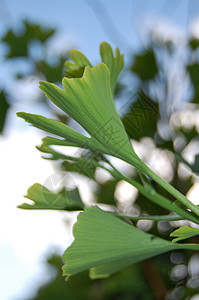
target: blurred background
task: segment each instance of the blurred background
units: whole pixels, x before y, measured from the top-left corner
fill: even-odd
[[[26,124],[16,116],[16,112],[23,111],[40,114],[59,120],[75,128],[79,127],[46,99],[39,89],[39,80],[46,80],[60,85],[64,69],[64,62],[69,59],[69,50],[75,48],[84,53],[93,64],[99,63],[99,44],[105,40],[114,48],[118,47],[124,55],[125,66],[120,76],[115,96],[115,104],[136,152],[152,169],[178,189],[196,204],[199,204],[198,192],[199,188],[199,141],[198,137],[199,125],[199,2],[195,0],[145,0],[106,1],[102,0],[46,1],[0,0],[0,154],[1,201],[0,220],[0,300],[91,299],[199,299],[199,254],[187,251],[168,253],[140,263],[126,269],[106,280],[90,281],[87,272],[75,276],[65,283],[61,273],[61,254],[72,241],[72,229],[77,213],[69,212],[19,210],[17,206],[24,202],[23,196],[31,185],[37,182],[47,186],[57,172],[67,172],[77,186],[84,203],[98,203],[122,213],[135,215],[144,214],[167,214],[168,212],[143,197],[129,184],[114,179],[97,169],[88,172],[69,161],[59,163],[41,159],[41,153],[35,148],[46,134]],[[162,222],[138,221],[136,226],[166,239],[172,230],[185,222]],[[127,175],[139,179],[138,175],[134,169],[120,162],[119,167]],[[74,153],[74,149],[66,149],[65,153]],[[78,155],[88,155],[79,151]],[[165,193],[157,185],[160,193]],[[52,181],[51,190],[55,188]]]

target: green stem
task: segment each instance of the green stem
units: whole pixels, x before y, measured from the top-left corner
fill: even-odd
[[[169,215],[157,216],[159,215],[151,216],[133,216],[125,215],[117,213],[111,212],[111,213],[120,218],[128,218],[128,219],[133,221],[146,220],[157,221],[155,222],[162,221],[174,221],[183,220],[186,219],[180,216],[173,216]]]
[[[192,213],[187,211],[156,192],[154,189],[147,189],[147,187],[144,187],[139,183],[132,179],[126,177],[122,174],[104,157],[104,161],[106,161],[113,169],[113,171],[108,169],[97,162],[91,159],[88,161],[91,161],[94,165],[106,170],[107,171],[115,178],[126,181],[138,189],[139,192],[147,198],[156,204],[181,216],[184,218],[189,220],[197,224],[199,224],[199,219],[195,217]],[[77,161],[86,162],[87,160],[83,158],[78,158],[66,156],[65,158],[70,160]]]
[[[149,199],[156,204],[166,209],[176,213],[181,216],[198,224],[199,224],[199,219],[194,216],[189,212],[178,206],[173,202],[169,201],[168,199],[163,196],[159,194],[154,190],[149,191],[147,190],[140,184],[135,181],[124,176],[123,179],[124,180],[128,182],[134,186],[138,189],[140,193]]]
[[[178,244],[179,249],[186,250],[197,250],[195,251],[199,250],[199,244],[182,244],[176,243],[177,246]]]
[[[198,216],[199,216],[199,207],[195,205],[190,201],[181,193],[167,182],[163,179],[160,177],[149,168],[146,165],[146,174],[155,181],[159,184],[172,195],[177,199],[186,207],[190,209]]]
[[[197,224],[199,224],[199,219],[190,212],[180,207],[155,191],[154,189],[147,189],[141,185],[141,184],[134,180],[127,177],[122,174],[108,161],[107,161],[114,170],[114,171],[104,168],[105,169],[114,177],[118,179],[123,180],[129,183],[138,189],[139,192],[154,203],[181,216],[184,218],[189,220]]]
[[[167,182],[155,173],[146,165],[139,159],[136,162],[136,166],[142,173],[147,175],[161,186],[178,200],[187,208],[189,209],[197,215],[198,218],[199,216],[199,207],[195,205],[190,201],[182,194]],[[128,161],[127,159],[125,160],[133,166],[135,166],[135,162],[133,158],[133,160],[128,158]]]

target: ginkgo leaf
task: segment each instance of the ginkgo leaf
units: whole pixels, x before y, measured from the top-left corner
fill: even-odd
[[[79,133],[75,131],[71,128],[61,122],[51,119],[46,118],[42,116],[28,113],[20,112],[16,114],[18,115],[16,116],[23,118],[25,121],[30,123],[36,127],[43,130],[59,136],[60,137],[64,138],[66,139],[61,142],[66,146],[71,146],[80,147],[89,144],[89,138],[86,137]]]
[[[33,201],[35,203],[31,204],[25,203],[19,206],[18,207],[18,208],[27,209],[38,209],[59,210],[65,210],[70,211],[77,210],[81,210],[85,207],[81,199],[79,192],[77,188],[67,191],[64,189],[58,193],[56,193],[52,192],[43,186],[37,183],[36,183],[28,189],[28,193],[25,197]]]
[[[65,171],[70,172],[76,172],[83,175],[95,180],[95,172],[97,167],[101,167],[101,165],[96,160],[90,159],[83,157],[77,157],[66,155],[63,154],[59,152],[44,144],[43,144],[39,147],[36,148],[43,153],[48,154],[48,156],[43,158],[52,160],[56,160],[60,159],[65,161],[62,163],[62,167]]]
[[[64,91],[53,84],[42,81],[40,87],[48,98],[80,124],[88,133],[91,137],[91,140],[96,149],[107,154],[113,155],[122,159],[131,157],[132,159],[139,160],[132,148],[122,123],[116,110],[113,101],[110,83],[110,72],[108,68],[105,64],[101,63],[92,68],[86,67],[82,78],[76,78],[72,79],[64,78],[63,81]]]
[[[64,90],[51,83],[45,82],[41,82],[40,87],[47,97],[56,105],[81,125],[90,136],[90,139],[76,132],[65,125],[55,121],[37,116],[30,115],[23,113],[18,114],[29,122],[44,130],[65,138],[65,141],[62,141],[62,146],[65,142],[66,146],[72,143],[73,146],[80,147],[96,151],[105,154],[111,155],[121,159],[135,167],[140,171],[148,176],[155,181],[182,203],[185,207],[189,209],[199,217],[199,208],[188,200],[187,198],[155,173],[146,165],[141,160],[134,151],[131,145],[126,132],[117,112],[114,105],[111,87],[111,82],[110,71],[106,64],[101,63],[94,67],[86,66],[82,78],[63,78],[63,82]]]
[[[199,235],[199,229],[190,227],[186,225],[183,226],[174,231],[169,235],[172,237],[177,237],[171,241],[173,242],[178,242],[178,241],[186,239],[194,236]]]
[[[110,76],[111,86],[112,92],[114,92],[118,77],[124,65],[123,59],[123,55],[120,55],[120,52],[118,48],[116,48],[115,53],[115,58],[111,47],[108,43],[104,42],[103,41],[100,45],[100,53],[102,60],[102,62],[106,64],[110,71]]]
[[[70,56],[71,60],[73,60],[74,63],[70,62],[70,61],[66,61],[64,65],[66,69],[65,68],[65,72],[64,76],[70,78],[79,78],[83,76],[84,70],[86,66],[88,66],[92,67],[91,63],[89,61],[86,57],[85,55],[84,55],[79,51],[75,49],[70,51]]]
[[[103,211],[94,205],[93,207],[87,208],[86,207],[84,212],[79,214],[77,222],[74,227],[74,235],[75,239],[71,246],[64,253],[63,258],[66,262],[63,268],[63,274],[67,276],[73,275],[82,271],[92,268],[91,274],[92,278],[103,277],[115,272],[129,265],[168,251],[181,248],[184,245],[172,243],[144,232],[123,221],[109,213]]]
[[[36,148],[43,153],[47,154],[49,156],[42,156],[42,158],[50,160],[57,160],[61,159],[63,160],[71,158],[72,157],[63,154],[57,151],[56,151],[47,145],[43,144],[41,146],[37,146]]]
[[[116,48],[115,53],[115,57],[114,57],[112,48],[111,47],[107,42],[102,42],[100,45],[100,55],[103,63],[106,64],[110,72],[110,78],[111,88],[112,92],[114,92],[118,77],[122,69],[124,64],[123,59],[123,55],[121,55],[119,50],[120,49]],[[70,78],[79,78],[83,76],[84,70],[86,66],[92,67],[92,65],[88,59],[87,60],[86,56],[79,51],[75,49],[70,51],[70,56],[71,60],[75,63],[73,63],[70,61],[66,61],[64,65],[65,65],[66,70],[65,71],[65,77]]]

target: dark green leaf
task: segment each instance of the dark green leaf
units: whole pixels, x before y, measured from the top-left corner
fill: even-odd
[[[61,81],[63,76],[63,72],[64,64],[66,57],[60,57],[59,56],[58,61],[55,65],[51,65],[44,60],[42,60],[36,63],[38,71],[40,71],[45,77],[47,81],[52,82],[57,82]]]
[[[7,54],[7,58],[11,58],[18,57],[27,56],[28,54],[28,47],[31,40],[38,40],[43,43],[50,37],[55,33],[55,30],[50,28],[44,27],[39,26],[41,25],[28,23],[29,22],[25,21],[23,22],[24,28],[23,32],[20,35],[16,35],[14,31],[10,30],[8,30],[4,37],[3,36],[2,41],[6,43],[8,45],[9,49],[9,53]]]
[[[190,76],[192,84],[193,84],[195,92],[194,96],[191,102],[194,103],[198,103],[199,101],[198,102],[199,96],[199,63],[195,63],[191,65],[189,65],[187,66],[187,70]]]
[[[136,101],[132,103],[129,109],[125,115],[123,116],[122,121],[127,132],[130,138],[132,138],[136,140],[140,140],[142,137],[146,136],[154,138],[154,136],[157,130],[157,122],[159,118],[159,107],[158,103],[154,101],[149,97],[142,91],[136,95]],[[122,109],[124,110],[127,108],[123,107]],[[132,99],[129,100],[132,102]]]
[[[37,39],[43,43],[51,37],[55,33],[55,29],[38,25],[39,24],[31,23],[25,20],[24,22],[25,28],[25,35],[31,38]]]
[[[193,165],[191,165],[191,169],[194,173],[198,173],[199,175],[199,154],[195,156],[195,161]]]
[[[7,112],[9,108],[10,105],[8,104],[5,93],[2,91],[0,91],[0,133],[4,132],[3,131],[4,126],[5,124]]]
[[[102,203],[110,205],[115,205],[116,203],[116,201],[114,195],[116,185],[118,181],[116,180],[108,180],[103,184],[99,184],[96,192],[95,195],[98,203]]]
[[[80,161],[82,160],[74,162],[64,161],[62,165],[65,171],[70,172],[75,172],[79,174],[83,175],[91,179],[95,180],[94,174],[95,176],[96,165],[92,162],[88,160],[89,161]]]
[[[164,209],[166,208],[161,207],[154,203],[150,201],[145,197],[143,195],[139,194],[135,202],[138,205],[142,212],[148,213],[150,215],[154,215],[158,214],[162,215],[168,213],[168,210]]]
[[[156,75],[158,72],[157,64],[155,56],[153,49],[149,50],[147,50],[140,55],[136,55],[132,66],[131,70],[139,76],[142,81],[154,79]]]
[[[192,37],[189,41],[189,44],[193,50],[196,50],[199,46],[199,39],[197,38]]]

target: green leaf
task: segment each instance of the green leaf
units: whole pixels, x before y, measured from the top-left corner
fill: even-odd
[[[2,39],[2,41],[8,45],[9,49],[9,51],[7,55],[7,58],[21,57],[29,55],[28,54],[28,50],[29,44],[31,40],[38,40],[42,43],[43,43],[50,37],[55,33],[55,30],[50,28],[44,27],[39,26],[41,25],[36,24],[32,24],[26,21],[23,21],[24,29],[23,33],[19,35],[15,34],[15,32],[9,29]]]
[[[33,205],[25,203],[19,206],[18,207],[18,208],[27,209],[38,209],[59,210],[65,210],[70,211],[77,210],[81,210],[85,207],[80,197],[79,192],[77,188],[67,191],[64,189],[58,193],[56,193],[52,192],[43,186],[37,183],[36,183],[28,189],[28,193],[25,197],[35,202],[34,203]]]
[[[106,65],[101,63],[92,68],[86,67],[82,78],[75,78],[71,79],[65,78],[63,80],[64,91],[53,84],[45,82],[41,82],[41,88],[48,98],[80,124],[88,133],[91,137],[91,140],[87,139],[98,151],[107,154],[113,155],[119,158],[130,157],[133,159],[137,160],[138,158],[132,148],[122,123],[116,110],[113,101],[110,83],[110,72]]]
[[[83,175],[91,179],[95,180],[95,176],[96,165],[92,163],[89,161],[84,161],[78,160],[80,161],[72,162],[64,161],[62,165],[65,171],[70,172],[75,172],[79,174]]]
[[[58,62],[54,65],[49,64],[46,60],[41,60],[38,62],[36,62],[36,64],[37,70],[41,72],[45,77],[47,81],[54,82],[58,82],[62,80],[63,74],[64,63],[66,59],[66,57],[61,56],[57,58]]]
[[[65,138],[65,141],[62,141],[62,145],[71,145],[85,148],[106,154],[114,156],[123,160],[135,167],[155,181],[176,198],[187,208],[191,209],[195,214],[199,216],[199,208],[192,203],[183,195],[168,183],[162,179],[140,160],[134,151],[131,145],[123,125],[115,108],[112,95],[110,80],[110,72],[108,68],[103,62],[92,68],[87,65],[82,78],[63,78],[63,84],[65,91],[53,84],[45,82],[41,82],[41,88],[47,97],[82,126],[91,137],[87,138],[71,129],[65,125],[55,121],[48,119],[37,116],[36,126],[57,135]],[[36,116],[32,119],[31,115],[20,113],[19,116],[23,117],[34,124]],[[180,211],[176,211],[181,215]]]
[[[66,146],[72,146],[76,147],[83,146],[89,144],[90,144],[89,138],[86,137],[75,131],[71,128],[61,122],[51,119],[46,118],[42,116],[28,113],[20,112],[16,114],[18,115],[16,116],[23,118],[25,121],[30,123],[36,127],[43,130],[48,132],[59,136],[63,138],[65,138],[65,140],[60,140],[61,143]],[[46,139],[51,141],[57,141],[57,139],[50,138]]]
[[[5,93],[2,91],[0,91],[0,133],[4,132],[3,131],[4,126],[5,124],[7,112],[9,108],[10,105],[8,104]]]
[[[46,156],[42,156],[42,158],[49,160],[57,160],[61,159],[61,160],[65,159],[69,159],[71,157],[66,155],[65,155],[57,151],[56,151],[47,145],[43,144],[41,146],[37,146],[36,148],[43,153],[48,154],[47,158]]]
[[[123,59],[123,55],[120,55],[120,52],[118,48],[116,48],[115,53],[115,58],[111,47],[108,43],[104,42],[103,41],[100,45],[100,53],[102,60],[102,62],[106,64],[110,71],[110,75],[111,87],[112,93],[114,93],[118,77],[124,65]]]
[[[103,41],[100,45],[100,52],[101,58],[103,63],[106,64],[110,72],[110,79],[111,89],[113,93],[115,89],[118,77],[122,69],[124,64],[123,61],[123,55],[120,55],[120,52],[118,48],[116,48],[115,53],[115,57],[114,57],[112,48],[111,47],[108,43],[104,42]],[[71,49],[70,54],[71,59],[74,63],[67,61],[64,63],[66,69],[65,72],[65,77],[70,78],[81,78],[83,75],[86,66],[92,67],[92,65],[88,59],[82,53],[77,50],[72,50]]]
[[[45,43],[48,39],[54,35],[56,31],[54,28],[50,28],[45,26],[41,26],[37,24],[33,23],[31,23],[25,20],[23,23],[24,23],[25,27],[25,32],[24,34],[32,39],[36,39],[43,43]]]
[[[199,229],[193,228],[186,225],[183,226],[174,231],[169,235],[172,237],[177,237],[171,241],[174,242],[174,243],[179,241],[182,240],[198,235],[199,235]]]
[[[95,268],[91,273],[92,278],[104,277],[132,264],[154,256],[171,250],[177,249],[183,245],[181,245],[172,243],[141,231],[129,224],[124,222],[107,212],[102,211],[102,210],[95,206],[89,208],[85,208],[85,212],[79,214],[77,222],[74,227],[74,234],[75,240],[69,248],[64,253],[63,258],[66,262],[63,268],[63,273],[65,276],[69,276],[91,268]]]
[[[81,156],[79,157],[71,157],[71,161],[73,162],[65,161],[63,162],[62,167],[63,167],[65,171],[71,172],[75,172],[93,180],[96,181],[95,177],[95,173],[98,166],[100,169],[100,167],[105,169],[106,168],[99,163],[102,161],[103,161],[103,157],[100,153],[94,152],[87,150],[83,150],[85,151],[81,152]]]
[[[140,55],[136,55],[132,66],[131,70],[139,76],[142,81],[154,79],[158,71],[156,59],[153,49],[149,50],[147,50],[141,54]]]
[[[187,66],[187,70],[190,76],[195,92],[194,96],[191,102],[194,103],[198,103],[199,91],[199,63],[195,63]]]
[[[142,212],[147,213],[151,215],[158,214],[164,214],[168,213],[168,210],[162,207],[157,205],[157,204],[150,201],[148,201],[148,199],[146,197],[139,193],[138,197],[136,199],[135,204],[138,205]]]
[[[189,44],[193,50],[196,50],[199,46],[199,39],[194,37],[193,37],[189,40]]]
[[[64,139],[64,140],[59,139],[52,137],[46,136],[48,137],[46,137],[42,139],[43,143],[42,146],[56,145],[63,146],[72,146],[77,147],[77,142],[73,141],[75,142],[69,142],[69,141]]]
[[[98,203],[102,203],[110,205],[115,205],[116,203],[115,197],[114,196],[116,185],[118,182],[118,180],[113,180],[111,179],[102,184],[99,184],[95,193],[96,201]]]
[[[79,51],[75,49],[70,51],[70,56],[71,60],[73,60],[74,63],[70,62],[70,61],[66,61],[64,65],[66,69],[65,68],[65,72],[64,76],[68,78],[81,78],[83,75],[85,67],[88,66],[92,67],[92,66],[88,59]]]
[[[122,119],[122,121],[127,132],[130,138],[132,138],[136,140],[140,140],[142,137],[146,136],[154,138],[154,136],[157,130],[157,122],[159,118],[159,104],[149,97],[142,91],[136,95],[136,101],[131,104],[130,108],[127,112]],[[122,110],[126,110],[125,106]]]

